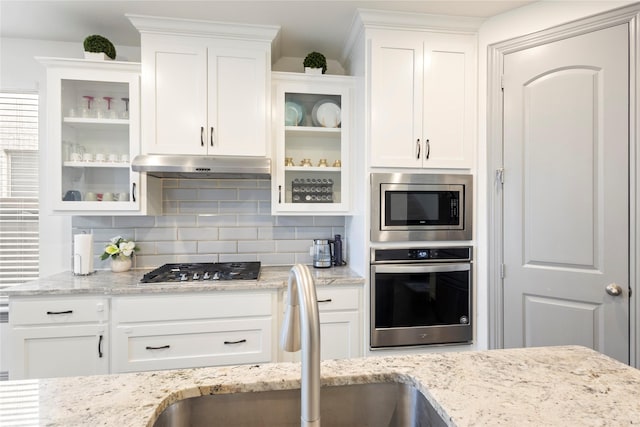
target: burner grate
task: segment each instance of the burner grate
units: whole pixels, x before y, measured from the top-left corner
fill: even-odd
[[[227,262],[225,263],[180,263],[166,264],[144,275],[140,283],[180,282],[203,281],[232,280],[255,280],[259,277],[261,262]]]

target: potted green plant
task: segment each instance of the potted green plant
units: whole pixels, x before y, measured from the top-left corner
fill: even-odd
[[[114,61],[116,57],[116,50],[113,44],[106,38],[100,35],[90,35],[85,38],[83,44],[85,55],[85,59],[104,59],[109,58]]]
[[[308,54],[304,60],[303,65],[305,68],[305,73],[318,74],[324,74],[327,69],[327,63],[326,59],[324,55],[315,51]]]

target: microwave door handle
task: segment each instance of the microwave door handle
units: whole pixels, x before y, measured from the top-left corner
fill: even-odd
[[[429,265],[409,265],[405,264],[399,265],[374,265],[373,267],[374,273],[424,273],[443,272],[466,271],[470,271],[471,267],[471,263],[445,263],[447,264]]]

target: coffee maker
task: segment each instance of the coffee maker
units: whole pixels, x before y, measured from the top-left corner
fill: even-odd
[[[312,249],[313,263],[313,267],[318,268],[328,268],[332,266],[333,255],[333,251],[332,242],[328,239],[314,239]]]

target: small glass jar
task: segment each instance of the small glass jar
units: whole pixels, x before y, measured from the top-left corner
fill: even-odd
[[[326,167],[328,166],[327,161],[327,159],[323,159],[325,158],[321,159],[320,160],[318,164],[318,167]]]
[[[311,160],[307,158],[303,159],[300,165],[300,166],[311,167],[312,165]]]
[[[285,166],[295,166],[294,162],[292,157],[286,157],[285,160]]]
[[[337,159],[339,160],[335,160],[333,164],[333,167],[341,167],[341,160]]]

